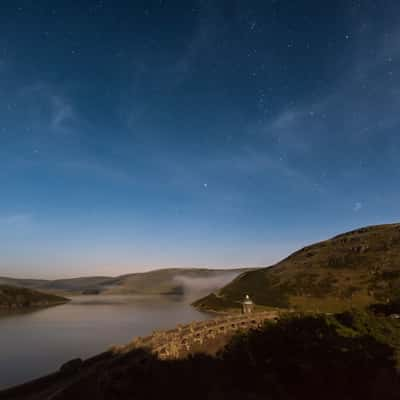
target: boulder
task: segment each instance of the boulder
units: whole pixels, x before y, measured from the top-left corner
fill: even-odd
[[[78,372],[81,368],[83,363],[82,359],[78,358],[76,359],[74,359],[67,362],[60,367],[60,372],[63,373],[68,374],[72,374]]]

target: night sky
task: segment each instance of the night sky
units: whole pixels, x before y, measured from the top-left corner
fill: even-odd
[[[0,275],[32,277],[56,277],[99,274],[117,274],[170,266],[211,266],[218,267],[267,265],[301,246],[359,226],[399,221],[400,195],[400,4],[399,0],[271,1],[166,1],[1,0],[0,8]]]

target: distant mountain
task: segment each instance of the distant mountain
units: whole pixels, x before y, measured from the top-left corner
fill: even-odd
[[[279,307],[293,307],[304,310],[335,311],[350,307],[362,307],[372,303],[391,301],[400,298],[400,224],[391,224],[361,228],[306,247],[294,253],[282,261],[270,267],[243,273],[220,290],[196,301],[194,305],[201,309],[225,310],[239,307],[244,295],[249,294],[257,305]]]
[[[4,285],[0,285],[0,309],[18,309],[34,307],[41,307],[62,304],[68,301],[68,299],[62,297],[44,293],[29,289]]]
[[[230,269],[226,270],[219,269],[193,268],[188,269],[184,268],[169,268],[140,273],[129,274],[117,277],[108,277],[102,276],[55,280],[12,279],[12,278],[0,277],[0,284],[3,284],[40,290],[50,293],[62,294],[66,295],[71,294],[153,294],[169,295],[173,294],[182,295],[203,295],[212,291],[220,288],[229,282],[241,273],[251,270],[248,268]]]

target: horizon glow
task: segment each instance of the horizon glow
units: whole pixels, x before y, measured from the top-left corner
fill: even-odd
[[[86,1],[77,5],[67,1],[3,1],[0,23],[0,276],[50,278],[98,275],[117,275],[166,267],[211,267],[268,266],[303,246],[358,227],[399,221],[400,187],[400,111],[400,2],[388,0],[383,8],[373,2],[301,2],[255,1],[248,4],[238,1]]]

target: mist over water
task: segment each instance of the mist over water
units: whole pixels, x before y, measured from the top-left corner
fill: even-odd
[[[99,296],[75,296],[70,303],[61,306],[38,310],[27,313],[7,314],[0,314],[0,389],[25,382],[56,370],[65,362],[76,357],[86,358],[104,351],[114,344],[125,344],[137,336],[145,336],[151,334],[153,330],[174,328],[178,323],[186,323],[196,320],[209,319],[208,315],[200,312],[191,307],[187,296],[137,296],[101,295]],[[201,288],[203,283],[197,282],[197,288]]]
[[[185,296],[188,300],[198,298],[211,292],[216,291],[224,286],[230,282],[241,273],[235,272],[228,272],[214,277],[207,277],[203,278],[195,277],[195,278],[179,275],[178,275],[173,279],[177,284],[182,286]]]

